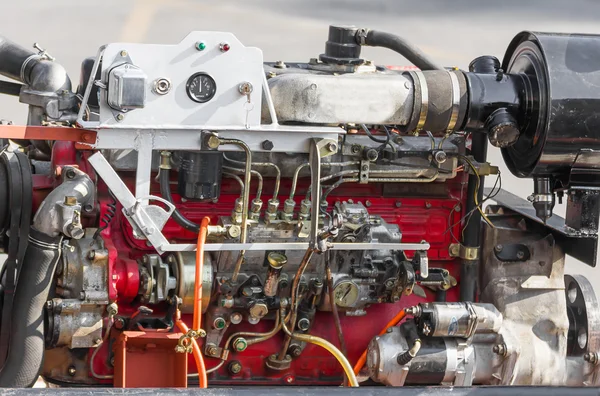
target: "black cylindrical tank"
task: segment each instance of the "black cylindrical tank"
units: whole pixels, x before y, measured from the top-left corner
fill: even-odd
[[[532,96],[524,101],[521,110],[527,117],[526,126],[521,132],[519,140],[513,145],[502,150],[505,161],[511,172],[520,177],[553,176],[567,182],[572,168],[593,173],[600,163],[600,35],[558,34],[523,32],[514,38],[507,50],[502,66],[506,73],[513,75],[526,74],[531,84]]]
[[[218,199],[220,194],[221,181],[222,175],[223,153],[218,151],[204,151],[196,152],[187,151],[179,153],[179,159],[180,163],[179,167],[178,190],[179,193],[184,199],[205,201]]]

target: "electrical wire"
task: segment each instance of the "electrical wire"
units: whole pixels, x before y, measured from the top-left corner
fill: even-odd
[[[382,139],[375,137],[367,127],[365,124],[361,124],[361,127],[365,133],[372,141],[383,144],[383,145],[387,145],[390,140],[391,137],[388,130],[386,128],[386,135],[387,133],[386,139]]]
[[[323,338],[307,334],[301,334],[290,331],[285,323],[285,308],[281,306],[280,312],[282,328],[288,337],[304,342],[313,344],[322,347],[332,354],[341,365],[345,373],[351,387],[358,387],[359,385],[355,374],[353,371],[352,367],[345,356],[332,344]]]
[[[476,209],[479,211],[482,217],[490,227],[495,228],[493,224],[482,210],[481,205],[478,201],[478,193],[481,182],[481,179],[478,171],[471,160],[467,157],[463,155],[459,155],[459,159],[460,158],[468,164],[473,172],[477,176],[477,181],[476,186],[474,190],[474,201]]]
[[[489,195],[484,199],[482,201],[479,205],[480,207],[489,200],[493,198],[498,195],[502,188],[502,182],[501,175],[500,171],[499,171],[495,182],[491,190]],[[454,238],[458,243],[458,239],[453,235],[452,229],[457,225],[461,223],[466,220],[469,222],[472,215],[478,208],[476,207],[464,215],[456,222],[452,224],[445,230],[443,234],[450,232]],[[450,213],[449,220],[452,214],[456,210],[453,208]],[[464,226],[463,228],[463,234],[464,232]],[[496,190],[496,185],[498,187]]]

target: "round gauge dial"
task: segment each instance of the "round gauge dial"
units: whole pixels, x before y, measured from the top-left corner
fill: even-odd
[[[198,103],[204,103],[209,101],[213,98],[216,93],[216,84],[213,78],[209,75],[205,73],[201,72],[193,75],[189,78],[186,84],[186,90],[188,95],[190,99]]]
[[[347,280],[338,283],[334,288],[334,298],[335,304],[341,307],[351,307],[357,302],[359,295],[359,290],[358,286],[354,282]]]

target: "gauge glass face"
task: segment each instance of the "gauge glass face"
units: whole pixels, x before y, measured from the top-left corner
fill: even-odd
[[[205,73],[196,73],[189,78],[186,85],[186,90],[189,97],[194,101],[200,103],[204,103],[210,101],[214,96],[216,92],[216,83],[212,77]]]
[[[359,291],[358,287],[354,282],[350,281],[342,281],[335,286],[334,291],[334,296],[335,304],[341,307],[351,307],[357,302],[359,295]]]

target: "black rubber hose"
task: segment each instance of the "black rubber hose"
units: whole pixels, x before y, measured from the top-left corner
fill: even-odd
[[[402,38],[394,34],[373,30],[368,30],[366,37],[364,38],[364,42],[360,42],[360,37],[358,42],[363,45],[388,48],[400,54],[417,67],[422,70],[444,70],[444,68],[438,65],[427,57],[423,52],[416,47],[410,44]]]
[[[62,237],[51,237],[31,228],[28,248],[21,268],[14,300],[11,327],[11,334],[8,357],[0,373],[0,387],[16,388],[31,387],[37,379],[42,368],[44,353],[44,307],[48,299],[51,285],[60,255],[60,245]]]
[[[71,89],[71,82],[64,68],[58,63],[43,59],[38,56],[27,61],[31,57],[36,55],[33,51],[23,47],[0,35],[0,74],[24,83],[30,86],[35,90],[47,92],[53,92]]]
[[[160,175],[159,177],[161,194],[164,199],[172,203],[173,201],[170,189],[170,171],[167,169],[160,169]],[[173,219],[181,226],[190,231],[197,233],[199,232],[199,225],[191,221],[185,217],[180,213],[178,209],[175,209],[172,215]]]

